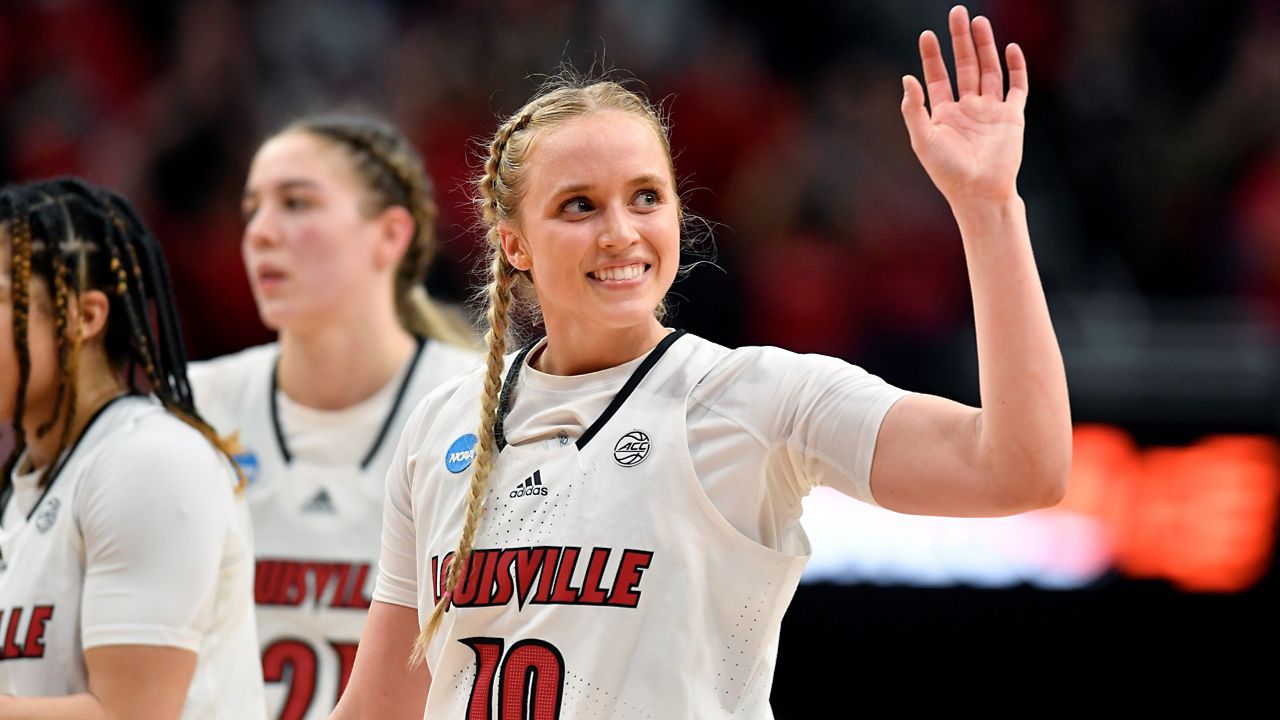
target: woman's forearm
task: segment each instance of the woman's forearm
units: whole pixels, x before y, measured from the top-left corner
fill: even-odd
[[[1016,194],[1005,200],[991,199],[958,202],[952,205],[963,238],[973,299],[978,352],[981,405],[979,436],[981,459],[990,476],[1001,482],[1018,484],[1034,494],[1045,493],[1052,502],[1063,493],[1071,456],[1071,422],[1064,366],[1032,252],[1024,202]]]

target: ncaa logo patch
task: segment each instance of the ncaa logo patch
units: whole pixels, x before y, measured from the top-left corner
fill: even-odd
[[[44,507],[36,517],[35,522],[36,529],[41,533],[47,532],[56,520],[59,509],[61,504],[59,498],[51,498],[45,503]]]
[[[632,467],[642,462],[649,455],[650,445],[650,440],[645,432],[638,430],[632,430],[621,437],[615,445],[613,455],[616,463],[623,467]]]
[[[475,455],[475,447],[478,441],[477,435],[468,433],[458,437],[449,447],[445,456],[445,465],[448,471],[455,474],[460,473],[470,467]]]
[[[259,462],[256,456],[253,452],[244,452],[233,456],[234,461],[240,467],[246,478],[246,485],[252,485],[256,481],[259,470]]]

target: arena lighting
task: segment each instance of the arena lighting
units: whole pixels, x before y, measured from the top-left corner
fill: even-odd
[[[1039,587],[1066,589],[1085,587],[1112,573],[1135,579],[1164,579],[1189,592],[1236,592],[1248,589],[1268,570],[1276,538],[1277,511],[1280,506],[1280,444],[1272,437],[1234,435],[1208,436],[1186,447],[1138,447],[1126,431],[1110,425],[1085,425],[1075,428],[1074,460],[1066,499],[1054,508],[1006,518],[965,519],[906,516],[871,507],[820,487],[805,500],[804,524],[815,550],[803,581],[818,582],[1000,587],[1026,583]]]

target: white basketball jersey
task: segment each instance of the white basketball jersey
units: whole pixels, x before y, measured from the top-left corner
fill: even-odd
[[[350,675],[376,575],[386,471],[405,420],[422,397],[443,382],[477,365],[475,354],[432,341],[425,341],[402,377],[394,400],[380,414],[381,428],[374,428],[365,457],[342,464],[323,464],[290,455],[276,420],[274,370],[279,351],[275,344],[250,349],[230,357],[196,365],[191,374],[198,409],[222,434],[236,432],[243,451],[238,459],[251,479],[246,494],[254,524],[256,566],[255,595],[269,717],[284,720],[327,719]]]
[[[112,478],[99,476],[103,451],[133,434],[151,433],[177,439],[208,448],[205,457],[191,457],[190,471],[201,481],[226,483],[225,505],[201,508],[226,520],[226,536],[217,548],[221,556],[217,578],[197,578],[209,588],[198,608],[180,608],[180,613],[198,616],[195,627],[164,629],[161,638],[151,629],[146,643],[139,640],[149,608],[169,602],[164,578],[151,585],[116,589],[116,595],[137,596],[140,607],[135,624],[93,629],[101,641],[106,635],[117,639],[92,644],[149,644],[184,647],[197,652],[197,662],[181,716],[184,720],[262,718],[262,681],[253,664],[255,636],[249,597],[252,572],[248,520],[232,491],[235,479],[230,467],[202,437],[148,398],[119,398],[100,410],[28,515],[0,529],[0,619],[4,645],[0,660],[0,693],[28,696],[64,696],[88,691],[88,679],[84,661],[85,629],[82,622],[86,567],[86,547],[79,510],[87,483],[111,483]],[[146,504],[146,499],[122,493],[118,502]],[[173,546],[164,552],[195,553],[206,549]],[[146,480],[163,483],[163,476]]]
[[[725,521],[704,493],[690,459],[685,420],[690,392],[728,350],[694,336],[672,333],[645,359],[605,412],[577,441],[554,440],[504,447],[495,461],[472,557],[427,655],[432,677],[426,718],[567,719],[766,718],[781,621],[808,556],[784,554],[747,539]],[[462,526],[470,477],[466,435],[477,427],[481,376],[462,382],[423,428],[421,442],[413,446],[409,464],[417,553],[420,619],[425,620],[436,601]],[[509,389],[523,362],[518,356],[505,384]]]

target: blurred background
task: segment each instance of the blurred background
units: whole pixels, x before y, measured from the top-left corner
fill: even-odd
[[[968,7],[992,18],[1000,42],[1018,41],[1028,54],[1032,83],[1021,190],[1028,204],[1037,258],[1066,359],[1078,435],[1070,495],[1060,508],[998,522],[894,517],[820,492],[808,501],[815,557],[784,624],[773,702],[778,718],[912,715],[962,709],[1002,718],[1207,709],[1274,714],[1280,617],[1275,551],[1280,459],[1280,0],[988,0]],[[341,106],[370,109],[401,125],[422,149],[440,196],[442,249],[429,286],[455,303],[466,298],[479,255],[468,196],[481,142],[564,60],[584,70],[601,61],[640,78],[670,114],[677,167],[690,209],[712,223],[716,258],[676,286],[672,323],[728,345],[765,343],[843,357],[901,386],[977,403],[976,361],[964,258],[954,220],[912,155],[898,109],[902,73],[917,73],[916,36],[927,27],[943,33],[950,3],[937,0],[883,0],[745,3],[726,0],[505,0],[498,2],[358,0],[195,0],[165,3],[118,0],[0,0],[0,178],[8,182],[70,172],[122,191],[138,204],[169,253],[192,357],[210,357],[271,339],[257,318],[239,257],[239,199],[250,156],[261,139],[297,115]]]

